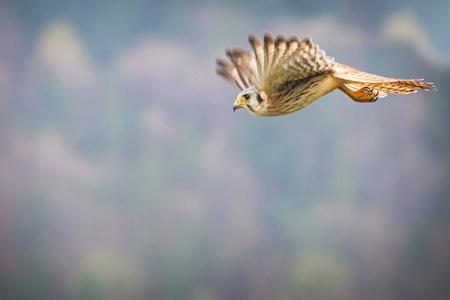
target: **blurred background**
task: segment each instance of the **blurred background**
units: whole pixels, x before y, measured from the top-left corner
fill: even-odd
[[[4,299],[183,299],[206,300],[237,299],[450,299],[450,96],[450,1],[375,1],[211,1],[1,0],[0,7],[0,297]],[[339,62],[378,75],[402,78],[424,78],[435,83],[439,92],[420,92],[409,95],[391,95],[373,104],[358,104],[337,90],[295,114],[273,118],[255,117],[243,111],[231,111],[238,91],[215,74],[215,57],[224,57],[225,48],[235,46],[248,47],[247,37],[250,32],[261,37],[265,31],[311,38]]]

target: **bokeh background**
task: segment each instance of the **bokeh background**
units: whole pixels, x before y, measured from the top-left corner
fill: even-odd
[[[450,20],[450,2],[446,0],[426,1],[271,1],[213,1],[1,0],[0,9],[0,299],[183,299],[206,300],[235,299],[450,299]],[[231,111],[237,92],[215,73],[215,57],[224,57],[224,49],[233,46],[248,47],[247,36],[251,32],[260,36],[265,32],[310,36],[337,61],[375,74],[403,78],[423,78],[436,84],[439,91],[389,96],[373,104],[356,104],[337,90],[295,114],[274,118],[255,117],[243,111]]]

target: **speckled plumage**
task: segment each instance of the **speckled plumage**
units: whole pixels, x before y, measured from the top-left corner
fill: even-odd
[[[350,67],[337,63],[308,38],[301,40],[296,37],[288,39],[280,35],[274,40],[270,34],[265,34],[263,43],[257,38],[250,34],[249,41],[253,48],[253,52],[239,48],[227,49],[226,53],[231,62],[221,59],[217,59],[217,73],[241,91],[232,109],[243,108],[253,114],[261,116],[278,116],[292,113],[305,107],[326,94],[331,92],[338,88],[355,101],[360,102],[373,102],[389,93],[409,94],[420,90],[436,90],[432,83],[415,80],[409,80],[388,78],[359,71]]]

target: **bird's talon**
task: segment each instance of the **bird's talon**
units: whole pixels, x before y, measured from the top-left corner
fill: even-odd
[[[374,98],[373,97],[373,102],[377,101],[378,100],[379,90],[378,90]]]
[[[374,100],[374,102],[378,100],[379,96],[378,98],[379,94],[379,90],[377,90],[377,92],[375,96],[373,102]]]

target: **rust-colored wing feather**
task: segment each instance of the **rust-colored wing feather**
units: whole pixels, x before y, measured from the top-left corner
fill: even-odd
[[[384,77],[360,71],[341,64],[337,64],[333,76],[343,80],[343,84],[352,91],[356,91],[362,88],[367,87],[375,89],[380,92],[379,96],[380,98],[386,96],[386,93],[392,93],[405,94],[414,93],[418,90],[437,90],[433,83],[420,81],[423,79],[397,79]]]

